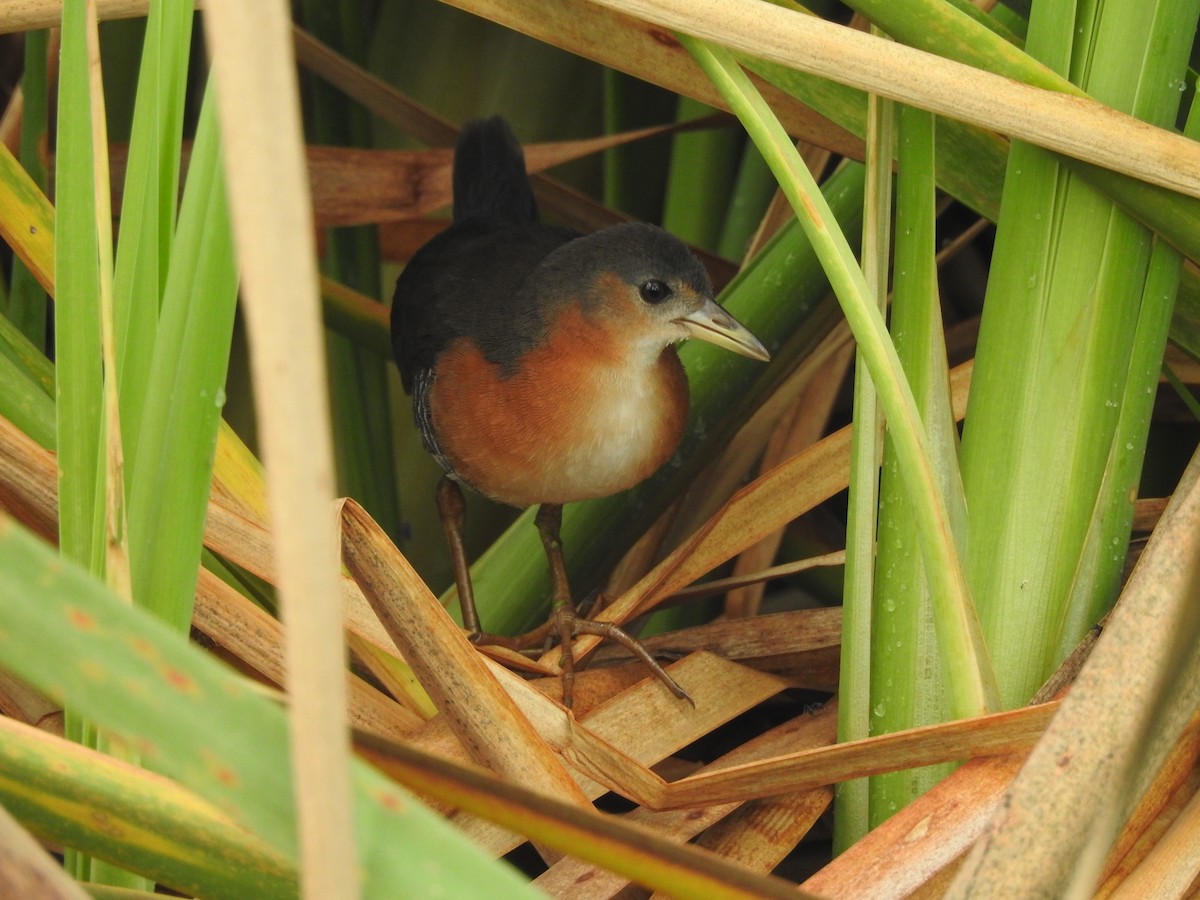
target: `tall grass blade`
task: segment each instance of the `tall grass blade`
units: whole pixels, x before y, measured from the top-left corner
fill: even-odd
[[[26,370],[22,368],[7,354],[0,354],[0,416],[9,420],[43,447],[53,450],[56,438],[54,401],[35,382],[30,379]],[[8,322],[0,315],[0,329]]]
[[[105,460],[102,450],[105,425],[105,374],[101,354],[101,246],[97,230],[98,190],[107,189],[107,181],[96,184],[93,132],[98,115],[94,109],[90,81],[88,4],[83,0],[72,0],[63,7],[56,166],[57,208],[55,236],[55,331],[59,545],[61,554],[103,577],[105,566]],[[74,710],[67,710],[65,729],[68,737],[82,742],[95,738]],[[79,880],[90,880],[91,861],[76,854],[67,854],[67,867]]]
[[[875,585],[876,524],[879,507],[879,467],[883,436],[883,423],[874,387],[864,361],[856,355],[853,416],[855,424],[851,445],[842,638],[838,687],[838,742],[864,739],[871,734],[871,687],[873,608]],[[871,94],[868,99],[866,148],[868,160],[862,254],[864,278],[873,292],[880,312],[886,311],[892,226],[892,161],[895,136],[894,104]],[[869,825],[869,781],[861,779],[835,785],[834,848],[837,853],[849,847],[867,832]]]
[[[130,571],[126,509],[124,488],[125,470],[118,395],[118,372],[113,289],[113,224],[110,190],[108,119],[102,76],[99,30],[94,3],[86,3],[86,48],[88,68],[88,86],[92,116],[91,129],[93,177],[95,202],[93,223],[98,253],[98,300],[100,320],[100,354],[105,375],[102,385],[103,407],[102,439],[103,471],[97,477],[104,490],[103,510],[104,577],[115,593],[128,603],[131,598]],[[102,860],[77,856],[71,865],[91,882],[147,891],[153,886],[145,879]],[[96,731],[90,722],[84,722],[82,729],[84,743],[130,761],[136,757],[128,748],[114,744],[108,736]],[[68,709],[68,719],[74,720],[79,711]]]
[[[210,96],[202,109],[163,296],[159,320],[142,391],[144,402],[136,461],[130,471],[129,509],[134,599],[184,633],[189,626],[225,381],[237,294],[237,277],[215,112]]]
[[[149,389],[163,294],[171,261],[176,218],[184,103],[192,20],[192,3],[186,1],[151,3],[140,65],[121,209],[121,225],[114,278],[117,321],[116,328],[120,359],[120,394],[124,444],[127,462],[132,471],[137,463],[146,393]]]
[[[1003,36],[992,33],[987,27],[967,20],[963,13],[938,0],[854,0],[849,4],[894,37],[914,47],[1034,85],[1079,96],[1095,93],[1090,87],[1076,85],[1064,73],[1053,70],[1032,54],[1022,52]],[[1191,258],[1200,259],[1200,204],[1194,199],[1128,177],[1120,167],[1114,172],[1067,157],[1062,157],[1067,166],[1097,188],[1123,205],[1125,209],[1145,224],[1168,237],[1173,244]],[[1190,34],[1188,13],[1172,9],[1174,34],[1183,37]],[[1187,82],[1173,72],[1164,96],[1170,97],[1172,88],[1182,92]],[[1148,24],[1161,12],[1143,8],[1142,24]],[[1150,117],[1164,127],[1171,127],[1173,120]],[[1128,38],[1131,49],[1136,44],[1131,31]],[[974,172],[969,166],[961,171]]]
[[[98,572],[102,571],[102,501],[101,448],[104,373],[100,361],[99,244],[95,229],[96,187],[93,180],[92,113],[88,74],[85,0],[71,0],[64,4],[58,106],[58,151],[56,157],[57,217],[55,255],[55,343],[60,522],[60,545],[63,555]]]
[[[961,553],[966,545],[966,513],[957,457],[957,433],[951,408],[936,259],[935,208],[935,119],[930,113],[902,106],[898,124],[896,233],[891,332],[915,397],[930,450],[932,468],[946,502],[951,532]],[[962,676],[938,657],[935,611],[924,561],[909,526],[914,514],[899,469],[901,461],[890,439],[885,446],[881,483],[872,644],[871,724],[873,733],[886,733],[944,720],[946,713],[946,686]],[[879,776],[871,784],[871,820],[874,827],[920,794],[947,772],[944,766]]]
[[[1108,609],[1118,590],[1121,570],[1116,561],[1100,566],[1101,555],[1121,556],[1117,551],[1128,545],[1133,515],[1132,500],[1137,494],[1156,394],[1157,372],[1162,368],[1166,341],[1174,322],[1179,322],[1183,261],[1178,251],[1160,238],[1154,241],[1132,342],[1129,369],[1103,480],[1066,606],[1066,615],[1060,627],[1058,654],[1065,655],[1071,649],[1063,644],[1069,635],[1082,633]],[[1200,139],[1200,110],[1193,100],[1184,133]]]

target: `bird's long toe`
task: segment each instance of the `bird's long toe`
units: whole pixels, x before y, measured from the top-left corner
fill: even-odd
[[[687,701],[695,708],[695,702],[687,692],[654,658],[642,643],[613,623],[595,621],[578,615],[571,605],[558,607],[552,614],[551,623],[560,640],[562,649],[561,658],[564,704],[570,709],[573,699],[572,692],[575,673],[575,661],[572,648],[573,640],[581,635],[593,635],[618,644],[640,659],[662,683],[678,698]]]

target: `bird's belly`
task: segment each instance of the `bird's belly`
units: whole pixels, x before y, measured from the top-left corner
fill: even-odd
[[[590,368],[585,372],[556,369],[554,377],[532,377],[520,372],[503,381],[480,372],[478,367],[491,365],[471,351],[441,362],[432,390],[433,425],[438,446],[460,480],[494,499],[516,506],[568,502],[610,495],[635,485],[657,470],[677,449],[687,414],[687,388],[682,369],[673,353],[664,356],[662,363],[636,371],[626,367]]]
[[[653,403],[640,403],[636,393],[618,391],[588,405],[589,415],[556,422],[561,439],[552,443],[544,439],[545,432],[539,427],[532,436],[539,460],[531,494],[544,498],[535,502],[562,502],[610,495],[633,486],[657,470],[673,454],[679,437],[668,432]]]

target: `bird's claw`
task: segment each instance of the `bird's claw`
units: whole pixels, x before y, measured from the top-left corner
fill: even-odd
[[[580,616],[568,602],[554,609],[551,616],[551,631],[557,635],[560,641],[563,694],[563,704],[568,708],[572,707],[575,670],[572,648],[573,639],[584,634],[596,636],[619,644],[643,662],[651,671],[678,699],[685,700],[695,709],[695,701],[663,667],[656,661],[643,644],[612,622],[599,622]]]

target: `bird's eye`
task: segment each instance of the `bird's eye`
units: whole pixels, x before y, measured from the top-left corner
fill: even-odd
[[[642,283],[639,288],[639,292],[642,300],[650,304],[657,304],[662,302],[669,298],[672,294],[671,288],[666,284],[659,280],[652,279]]]

